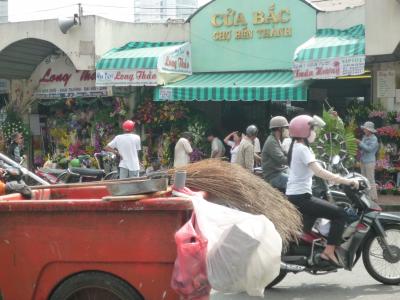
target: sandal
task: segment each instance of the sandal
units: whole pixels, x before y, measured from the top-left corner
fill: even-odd
[[[321,259],[326,261],[328,262],[337,268],[343,268],[343,266],[339,261],[339,259],[337,262],[330,257],[323,253],[321,253],[320,256]]]

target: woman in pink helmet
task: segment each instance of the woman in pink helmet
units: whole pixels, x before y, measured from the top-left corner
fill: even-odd
[[[288,160],[290,168],[289,177],[287,185],[286,194],[290,202],[296,206],[303,216],[304,230],[306,232],[311,230],[317,218],[325,218],[331,220],[331,226],[327,241],[327,245],[320,258],[328,261],[337,267],[342,266],[335,254],[335,249],[340,245],[346,219],[346,215],[345,211],[337,206],[326,201],[312,196],[312,177],[315,175],[324,179],[340,184],[349,185],[353,185],[358,189],[358,182],[355,180],[348,179],[332,173],[322,168],[317,162],[314,154],[310,146],[316,139],[315,127],[321,127],[326,124],[319,118],[306,115],[300,115],[291,120],[289,127],[289,131],[292,141],[288,155]]]

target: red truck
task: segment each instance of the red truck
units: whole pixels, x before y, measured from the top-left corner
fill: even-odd
[[[170,287],[171,276],[176,253],[174,234],[189,218],[192,206],[190,201],[167,195],[134,201],[109,202],[102,200],[111,194],[105,185],[72,185],[63,187],[51,186],[34,189],[32,200],[24,200],[20,194],[0,196],[0,300],[55,300],[92,299],[138,300],[179,299],[179,297]]]

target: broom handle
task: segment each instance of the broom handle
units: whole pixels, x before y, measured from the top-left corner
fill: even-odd
[[[32,191],[33,190],[46,189],[52,188],[50,189],[59,188],[75,188],[80,187],[99,186],[110,185],[122,183],[136,182],[149,180],[147,179],[143,179],[146,177],[139,177],[136,179],[131,179],[133,178],[126,179],[122,179],[102,181],[97,181],[82,183],[59,184],[49,185],[35,186],[31,186]]]
[[[141,200],[147,198],[152,198],[157,197],[170,193],[172,190],[173,189],[169,187],[167,190],[163,191],[156,192],[148,194],[144,194],[127,196],[106,196],[102,198],[102,201],[108,201],[112,202],[121,201],[136,201]]]

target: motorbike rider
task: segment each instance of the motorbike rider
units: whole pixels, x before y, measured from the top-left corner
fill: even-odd
[[[296,206],[303,216],[304,230],[306,232],[311,230],[317,218],[325,218],[331,220],[331,226],[327,240],[327,245],[321,255],[321,259],[326,260],[336,267],[342,267],[335,254],[336,247],[340,245],[347,215],[343,209],[322,199],[317,198],[312,196],[312,177],[315,175],[326,180],[341,184],[352,186],[358,190],[359,185],[358,181],[353,179],[348,179],[332,173],[322,168],[318,163],[310,146],[316,139],[316,135],[315,127],[323,125],[318,122],[318,118],[305,115],[300,115],[291,120],[289,127],[289,131],[292,141],[288,155],[288,159],[290,170],[286,191],[289,201]]]
[[[285,190],[288,179],[288,175],[287,156],[283,150],[281,144],[284,138],[289,137],[289,124],[286,118],[282,116],[274,116],[269,123],[269,128],[271,132],[264,144],[262,150],[261,161],[262,159],[263,178],[274,187],[281,190]]]

